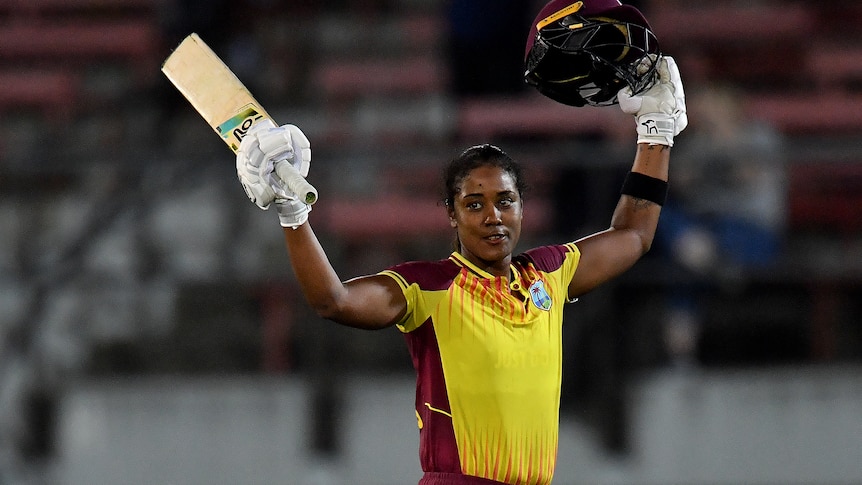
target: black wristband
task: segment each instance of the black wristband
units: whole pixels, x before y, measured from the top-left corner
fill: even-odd
[[[621,190],[622,194],[653,202],[661,206],[665,203],[668,190],[668,184],[666,181],[636,172],[629,172],[626,177]]]

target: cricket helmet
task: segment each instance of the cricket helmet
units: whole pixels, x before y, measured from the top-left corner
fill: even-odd
[[[620,0],[552,0],[541,10],[531,26],[525,53],[525,80],[546,96],[561,103],[574,106],[605,106],[617,103],[617,92],[628,85],[635,95],[650,86],[654,78],[660,52],[658,42],[643,14],[636,7],[621,4]]]

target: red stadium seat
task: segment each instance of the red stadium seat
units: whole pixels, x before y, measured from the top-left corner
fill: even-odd
[[[819,88],[840,88],[848,86],[850,83],[862,81],[862,49],[859,45],[837,44],[827,44],[822,43],[813,45],[807,50],[805,60],[808,75]]]
[[[432,56],[390,60],[372,59],[364,59],[356,61],[333,59],[319,65],[313,76],[315,84],[325,99],[340,99],[361,96],[385,94],[415,94],[439,93],[445,91],[447,78],[445,67]]]
[[[148,21],[131,20],[101,21],[58,23],[60,22],[42,23],[13,24],[0,26],[0,58],[9,59],[46,58],[65,60],[77,58],[81,60],[104,57],[121,57],[133,60],[151,60],[157,46],[159,35],[157,27]]]
[[[24,71],[16,70],[14,71],[0,71],[0,111],[11,111],[25,109],[36,108],[42,111],[47,119],[55,121],[68,121],[73,113],[78,87],[78,77],[66,70],[34,70]]]
[[[619,109],[586,107],[576,108],[561,104],[536,94],[526,96],[496,99],[479,98],[462,102],[459,107],[458,126],[459,135],[468,139],[493,139],[499,137],[556,137],[579,134],[605,135],[619,133],[623,130],[631,131],[632,122],[629,116],[623,114]]]
[[[841,233],[857,231],[862,229],[862,164],[854,163],[825,162],[821,163],[810,162],[803,164],[792,165],[790,169],[789,204],[789,222],[792,229],[830,230]]]
[[[702,5],[690,2],[665,5],[661,2],[655,2],[648,11],[649,22],[661,42],[678,45],[725,43],[745,43],[755,40],[774,40],[778,38],[803,39],[802,34],[813,32],[816,26],[812,21],[812,10],[809,6],[799,3],[779,6],[754,3],[750,4],[730,2],[710,2]]]
[[[833,92],[827,92],[816,94],[804,94],[782,94],[750,95],[745,98],[744,108],[748,116],[768,122],[785,133],[815,135],[819,134],[858,133],[862,128],[862,94],[848,94]]]
[[[170,0],[40,0],[0,0],[0,14],[10,15],[19,19],[38,16],[43,17],[50,15],[89,14],[99,11],[121,11],[154,12],[165,5]]]

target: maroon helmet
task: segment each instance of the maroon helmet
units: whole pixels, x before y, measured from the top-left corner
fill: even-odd
[[[602,106],[616,104],[618,90],[628,85],[636,95],[651,85],[660,53],[658,42],[643,14],[633,6],[624,5],[618,0],[552,0],[541,10],[531,26],[525,53],[525,81],[534,86],[544,95],[556,101],[573,106]]]

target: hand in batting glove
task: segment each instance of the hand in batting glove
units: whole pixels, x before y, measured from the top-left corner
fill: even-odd
[[[276,198],[274,202],[279,221],[281,226],[296,229],[307,221],[309,212],[311,211],[311,206],[305,203],[293,194],[288,192],[288,198]],[[288,163],[285,160],[276,163]]]
[[[283,161],[290,163],[303,177],[307,176],[311,158],[310,142],[300,129],[293,125],[275,126],[271,120],[264,120],[254,125],[242,141],[236,157],[237,175],[249,199],[262,209],[267,210],[272,202],[278,199],[297,198],[294,194],[290,193],[275,173],[275,163]]]
[[[657,70],[658,74],[657,80],[650,88],[639,94],[633,96],[630,87],[623,88],[618,94],[619,103],[622,111],[635,116],[637,125],[638,143],[646,143],[673,146],[673,138],[685,129],[688,123],[683,86],[677,65],[672,57],[662,56],[659,61]]]

